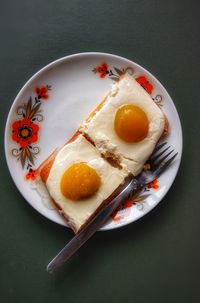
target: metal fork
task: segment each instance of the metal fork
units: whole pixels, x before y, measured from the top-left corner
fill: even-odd
[[[143,170],[141,174],[137,178],[133,178],[129,179],[129,183],[125,185],[124,189],[99,213],[95,216],[93,220],[79,233],[72,238],[72,239],[58,254],[47,266],[47,270],[50,274],[59,267],[73,255],[93,234],[103,225],[112,213],[120,204],[128,200],[138,193],[144,186],[151,182],[158,177],[167,169],[176,157],[178,153],[173,154],[174,150],[170,150],[170,146],[166,147],[167,142],[164,142],[156,147],[152,155],[147,162],[150,164],[150,170]],[[161,148],[165,147],[164,149]]]
[[[168,167],[171,164],[178,154],[178,152],[174,154],[173,155],[174,150],[175,149],[170,149],[171,146],[166,147],[166,146],[167,142],[164,142],[156,147],[153,153],[147,162],[150,166],[150,170],[143,170],[142,172],[136,180],[142,184],[139,186],[146,185],[151,182],[155,179],[159,177],[161,173],[165,171]],[[165,147],[164,149],[161,148]],[[168,156],[172,155],[171,157]]]

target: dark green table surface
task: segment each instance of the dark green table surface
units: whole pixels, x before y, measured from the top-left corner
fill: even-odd
[[[166,1],[146,0],[123,1],[95,0],[21,1],[1,1],[0,18],[0,73],[1,151],[0,172],[1,176],[0,189],[0,302],[69,302],[200,302],[200,240],[199,158],[200,142],[199,138],[200,122],[200,66],[199,62],[200,46],[200,8],[199,1],[170,0]],[[51,61],[69,54],[85,51],[100,51],[114,53],[128,58],[144,66],[162,82],[173,98],[181,119],[184,137],[184,147],[181,167],[172,188],[160,204],[150,213],[141,220],[121,229],[105,232],[98,232],[57,274],[49,275],[45,270],[46,264],[72,236],[72,232],[46,219],[29,206],[20,194],[12,181],[5,161],[3,140],[5,123],[9,109],[17,93],[30,76]]]

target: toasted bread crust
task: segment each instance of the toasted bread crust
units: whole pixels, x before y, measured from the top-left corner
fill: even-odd
[[[43,182],[46,183],[47,179],[48,179],[49,173],[53,164],[58,151],[56,149],[40,166],[38,169],[39,174]]]
[[[165,116],[165,123],[163,132],[160,139],[163,139],[168,136],[169,132],[169,126],[170,128],[169,122],[166,116],[167,115],[163,115]]]
[[[93,117],[94,115],[95,117],[96,112],[97,112],[102,108],[105,103],[107,99],[107,97],[105,97],[95,108],[89,115],[86,119],[87,124]]]

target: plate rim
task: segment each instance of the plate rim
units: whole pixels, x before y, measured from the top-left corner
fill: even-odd
[[[159,204],[167,194],[175,180],[177,176],[180,166],[182,158],[183,146],[183,132],[181,123],[179,115],[173,100],[168,92],[160,81],[148,70],[144,67],[130,59],[117,55],[105,52],[95,52],[89,51],[91,52],[85,52],[75,53],[70,55],[64,56],[53,61],[44,66],[31,76],[25,83],[21,88],[15,97],[10,108],[7,116],[6,121],[4,132],[4,150],[7,166],[11,177],[17,189],[30,206],[34,208],[39,214],[43,216],[47,219],[64,227],[69,227],[61,223],[63,222],[55,222],[53,219],[46,216],[45,213],[40,211],[31,204],[22,191],[16,184],[14,178],[11,171],[11,167],[9,163],[7,148],[7,135],[9,131],[9,124],[14,107],[21,94],[25,91],[28,85],[35,79],[50,68],[65,61],[70,61],[70,60],[78,57],[95,56],[95,55],[100,56],[107,56],[116,59],[122,60],[132,65],[133,64],[145,73],[155,79],[170,100],[173,110],[178,118],[177,123],[179,124],[180,136],[181,134],[180,141],[180,145],[179,150],[180,155],[176,164],[176,171],[174,175],[170,180],[168,188],[162,196],[158,198],[157,202],[149,209],[144,213],[142,213],[136,218],[132,221],[128,222],[122,222],[113,226],[108,227],[104,226],[98,231],[106,231],[121,228],[125,226],[135,222],[145,216]]]

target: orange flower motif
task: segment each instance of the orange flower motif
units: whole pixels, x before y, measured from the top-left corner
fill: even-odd
[[[38,136],[39,126],[31,121],[30,119],[24,118],[24,119],[16,121],[12,124],[12,139],[18,143],[22,148],[24,148],[31,144],[38,141]]]
[[[46,86],[42,86],[40,87],[36,87],[35,89],[37,96],[38,94],[38,99],[48,99],[49,95],[48,97],[48,88]]]
[[[132,207],[133,203],[133,202],[129,200],[125,203],[124,207],[125,209],[128,208]]]
[[[29,169],[29,172],[25,175],[25,179],[30,181],[30,180],[34,181],[36,178],[37,170]]]
[[[128,200],[123,206],[119,206],[111,215],[112,220],[117,221],[119,221],[122,217],[123,216],[119,215],[119,210],[123,209],[125,210],[131,207],[132,207],[133,203],[131,200]]]
[[[152,188],[156,190],[160,188],[159,184],[158,179],[153,180],[151,183],[150,182],[148,186],[150,187],[148,188]]]
[[[114,212],[111,216],[112,220],[115,221],[119,221],[121,219],[121,215],[120,217],[117,212]]]
[[[150,83],[149,82],[145,76],[141,76],[137,78],[136,77],[136,81],[147,91],[147,93],[151,94],[153,89],[153,85]]]
[[[107,64],[103,63],[102,65],[96,67],[96,72],[99,74],[100,78],[105,78],[108,73],[109,73]]]

